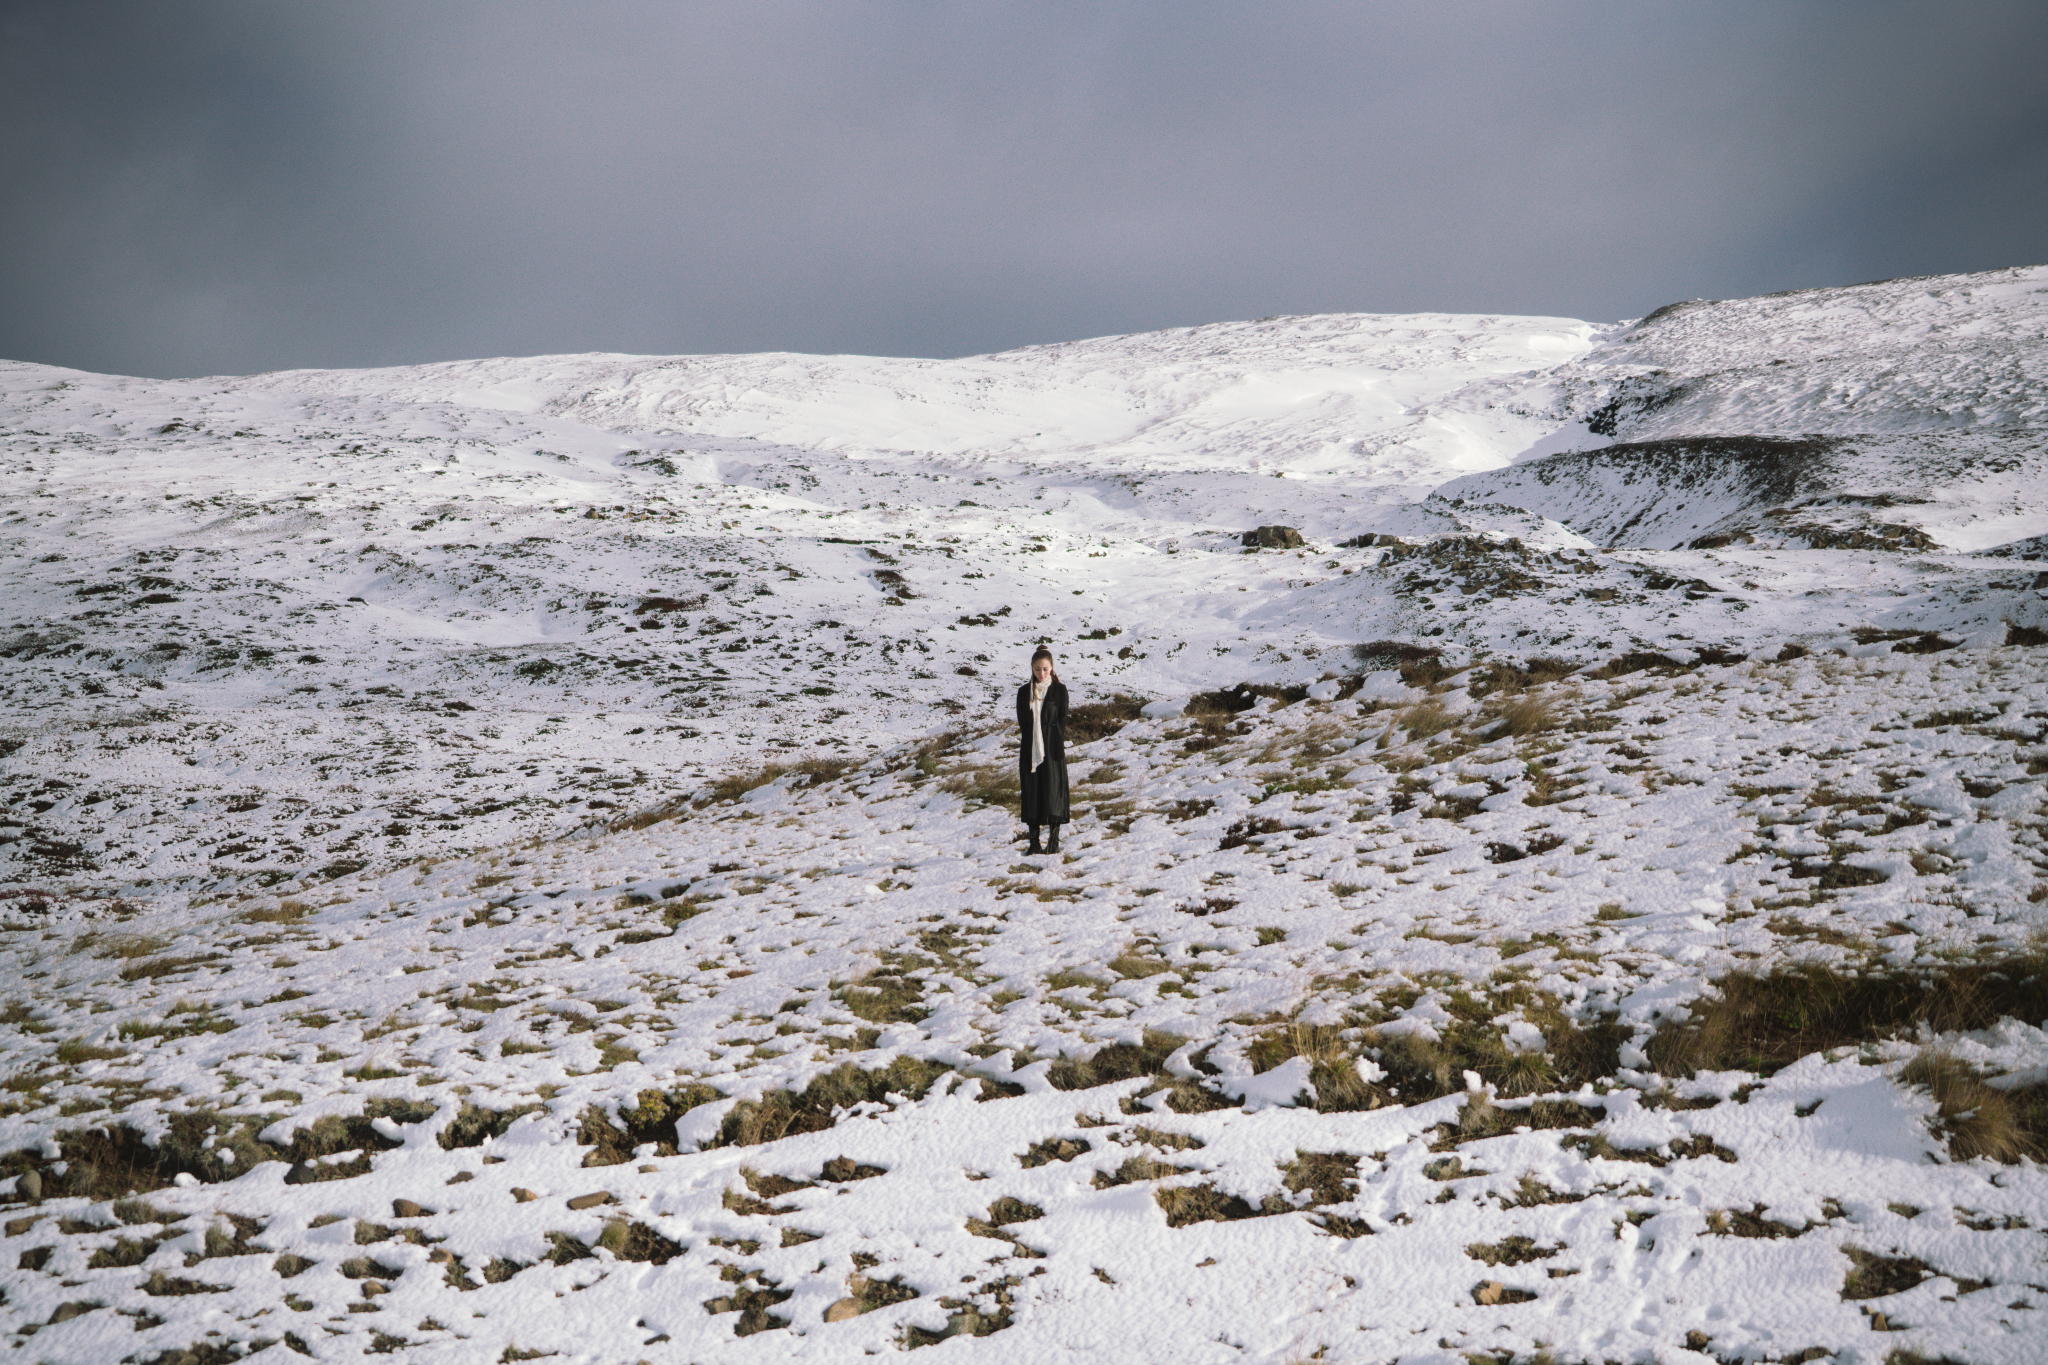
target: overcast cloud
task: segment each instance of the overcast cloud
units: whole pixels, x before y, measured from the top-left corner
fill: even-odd
[[[663,353],[779,349],[949,356],[1124,331],[1281,313],[1439,310],[1628,318],[1667,301],[2048,261],[2048,8],[2039,4],[1205,3],[398,3],[10,3],[0,13],[0,357],[162,376],[587,350]]]

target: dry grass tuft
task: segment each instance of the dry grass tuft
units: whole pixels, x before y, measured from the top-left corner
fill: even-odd
[[[727,775],[712,782],[707,790],[706,802],[732,802],[787,775],[800,775],[809,780],[801,785],[813,786],[836,779],[858,765],[851,759],[812,757],[792,763],[770,763],[751,771]]]
[[[286,899],[271,907],[261,907],[244,913],[239,917],[243,922],[256,923],[296,923],[311,913],[312,907],[301,901]]]
[[[857,1017],[871,1024],[916,1023],[929,1016],[931,1010],[922,1006],[923,986],[916,978],[904,976],[894,968],[877,969],[836,993],[849,1010]]]
[[[1983,1029],[2008,1016],[2035,1025],[2048,1019],[2048,953],[2037,947],[2026,952],[1913,975],[1850,975],[1828,966],[1800,965],[1765,976],[1734,974],[1715,981],[1716,996],[1696,1002],[1688,1019],[1665,1021],[1647,1045],[1653,1067],[1666,1075],[1689,1075],[1702,1070],[1743,1070],[1770,1074],[1808,1054],[1915,1034],[1922,1026],[1938,1034]]]
[[[86,933],[73,943],[72,952],[77,953],[89,953],[94,957],[126,960],[130,961],[148,957],[161,952],[170,946],[170,940],[153,936],[130,934],[101,934],[95,931]]]
[[[1311,1062],[1310,1082],[1314,1089],[1314,1108],[1322,1112],[1350,1112],[1375,1109],[1394,1102],[1382,1087],[1364,1081],[1359,1072],[1357,1052],[1346,1046],[1339,1029],[1295,1021],[1254,1038],[1245,1051],[1256,1073],[1266,1072],[1293,1058],[1302,1057]]]
[[[1959,1161],[1982,1157],[2014,1165],[2023,1157],[2039,1159],[2048,1152],[2048,1088],[2004,1089],[1988,1084],[1984,1075],[1952,1055],[1938,1050],[1920,1052],[1898,1075],[1902,1084],[1926,1087],[1935,1101],[1941,1114],[1940,1133],[1945,1137],[1952,1157]]]
[[[996,763],[961,769],[945,776],[939,784],[941,790],[962,796],[969,805],[1007,806],[1019,798],[1015,764]]]
[[[833,1126],[841,1110],[866,1102],[887,1102],[894,1094],[913,1100],[921,1098],[948,1068],[937,1062],[901,1056],[885,1068],[865,1072],[849,1063],[814,1079],[803,1091],[774,1091],[757,1100],[742,1101],[729,1112],[717,1138],[706,1146],[752,1146],[794,1134],[822,1131]]]
[[[1069,742],[1077,747],[1114,734],[1126,725],[1140,718],[1147,699],[1136,695],[1115,693],[1100,701],[1073,706],[1068,713],[1066,734]]]
[[[1122,979],[1138,979],[1173,971],[1172,964],[1159,956],[1148,954],[1138,945],[1134,944],[1109,962],[1108,967]]]
[[[1189,1041],[1181,1036],[1156,1030],[1146,1030],[1140,1042],[1107,1044],[1088,1058],[1062,1058],[1050,1067],[1046,1078],[1059,1090],[1079,1090],[1140,1077],[1149,1077],[1158,1083],[1146,1091],[1147,1096],[1165,1088],[1168,1108],[1179,1113],[1205,1112],[1228,1107],[1230,1103],[1192,1079],[1172,1075],[1165,1070],[1165,1061]],[[1202,1068],[1202,1054],[1196,1054],[1194,1066]]]
[[[1404,731],[1408,742],[1426,740],[1453,728],[1457,719],[1436,699],[1429,699],[1392,712],[1390,718],[1394,727]]]
[[[1557,728],[1561,722],[1560,698],[1554,695],[1525,693],[1508,699],[1498,712],[1498,717],[1503,723],[1501,733],[1519,738],[1549,731]]]

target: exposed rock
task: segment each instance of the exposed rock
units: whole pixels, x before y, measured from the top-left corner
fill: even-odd
[[[1241,538],[1241,543],[1247,547],[1263,549],[1267,548],[1278,549],[1303,548],[1306,543],[1298,530],[1290,526],[1267,525],[1245,532]]]

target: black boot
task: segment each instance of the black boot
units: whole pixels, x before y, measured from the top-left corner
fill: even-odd
[[[1026,856],[1035,856],[1042,855],[1045,850],[1041,848],[1038,828],[1035,824],[1029,827],[1029,845],[1026,851]]]
[[[1059,824],[1055,823],[1049,826],[1049,837],[1044,850],[1046,854],[1056,854],[1060,852],[1059,833],[1060,828]]]

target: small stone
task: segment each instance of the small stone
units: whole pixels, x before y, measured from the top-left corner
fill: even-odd
[[[538,1198],[537,1194],[532,1190],[521,1187],[513,1187],[510,1192],[515,1200],[521,1203],[530,1202]]]
[[[1301,548],[1306,544],[1297,528],[1277,525],[1267,525],[1245,532],[1241,538],[1241,544],[1250,548],[1269,548],[1278,549]]]
[[[861,1306],[857,1298],[845,1297],[832,1303],[824,1310],[824,1322],[831,1323],[844,1321],[860,1316]]]
[[[1483,1281],[1472,1292],[1475,1303],[1482,1306],[1497,1306],[1502,1300],[1505,1289],[1504,1283],[1497,1281]]]
[[[64,1322],[92,1311],[102,1306],[98,1303],[86,1301],[73,1301],[61,1304],[55,1309],[49,1321],[52,1325]]]
[[[430,1211],[411,1199],[397,1198],[392,1201],[393,1216],[402,1219],[418,1218],[428,1215]]]
[[[316,1170],[309,1164],[304,1162],[295,1162],[285,1174],[284,1183],[288,1185],[312,1184],[317,1178]]]
[[[460,1171],[451,1176],[445,1183],[451,1185],[468,1182],[474,1179],[474,1172]]]
[[[574,1197],[567,1200],[567,1206],[573,1210],[583,1210],[617,1202],[616,1197],[608,1192],[599,1191]]]
[[[25,1172],[16,1179],[16,1191],[26,1199],[33,1201],[40,1201],[43,1193],[43,1184],[40,1172],[33,1169]]]

